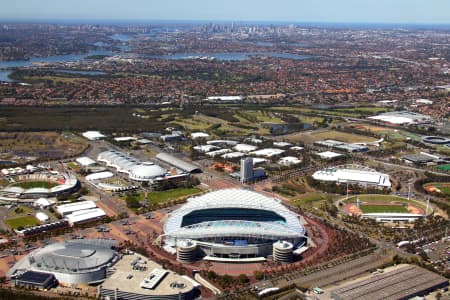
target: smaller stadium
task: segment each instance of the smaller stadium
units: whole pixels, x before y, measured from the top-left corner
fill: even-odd
[[[374,219],[379,222],[393,222],[397,221],[412,222],[420,218],[423,218],[433,213],[433,209],[427,203],[415,200],[409,200],[405,198],[391,195],[372,195],[360,195],[351,197],[341,201],[342,205],[342,210],[349,215],[353,215]]]
[[[360,165],[351,164],[347,165],[344,165],[332,167],[321,170],[315,172],[312,176],[315,180],[329,182],[344,183],[353,184],[357,184],[365,186],[369,186],[383,188],[391,188],[390,178],[388,174],[381,173],[374,170]]]
[[[64,285],[79,284],[93,284],[101,282],[105,280],[109,270],[119,259],[119,254],[112,248],[116,245],[114,240],[100,239],[94,239],[90,240],[70,240],[63,242],[51,244],[33,251],[16,263],[8,272],[8,276],[14,278],[28,271],[32,271],[42,273],[53,274],[59,283]]]
[[[7,201],[25,201],[29,199],[47,198],[56,197],[60,195],[67,195],[76,192],[80,187],[80,182],[72,175],[68,173],[60,173],[53,171],[51,172],[47,171],[35,172],[37,173],[19,175],[9,178],[10,184],[4,188],[0,190],[0,200]]]
[[[238,262],[264,261],[268,255],[273,255],[275,260],[283,262],[290,261],[295,250],[305,245],[307,241],[306,231],[299,216],[289,210],[277,199],[268,197],[253,191],[242,189],[224,189],[188,199],[187,203],[170,214],[168,219],[164,226],[164,233],[160,238],[164,240],[164,248],[169,252],[176,253],[179,261],[184,262],[194,261],[198,257],[202,257],[207,260]]]
[[[422,141],[429,144],[440,145],[450,145],[450,138],[443,137],[437,136],[424,136],[422,139]]]

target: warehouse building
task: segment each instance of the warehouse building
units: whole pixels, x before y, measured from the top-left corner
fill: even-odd
[[[401,265],[390,271],[367,278],[367,279],[348,284],[331,291],[331,298],[337,300],[362,300],[373,299],[396,300],[404,300],[411,299],[417,296],[423,296],[437,289],[447,287],[449,284],[448,279],[425,269],[412,265]]]
[[[391,184],[389,175],[378,172],[372,169],[357,165],[344,165],[340,166],[332,167],[321,170],[315,172],[312,176],[315,180],[322,181],[327,181],[331,182],[344,183],[357,184],[369,186],[375,186],[383,188],[390,188]]]
[[[167,153],[160,153],[156,155],[156,158],[163,162],[175,167],[185,172],[190,173],[201,173],[201,168],[193,164],[182,160]]]
[[[369,150],[370,149],[366,146],[358,144],[352,144],[334,140],[325,140],[321,141],[318,141],[314,142],[314,145],[321,147],[331,148],[337,150],[348,152],[348,153],[365,152]]]

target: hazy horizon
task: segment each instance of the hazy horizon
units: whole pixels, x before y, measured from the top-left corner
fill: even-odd
[[[433,0],[429,1],[417,0],[320,0],[315,1],[301,0],[280,0],[276,2],[269,0],[233,0],[223,1],[193,0],[189,1],[171,0],[160,2],[141,0],[131,0],[124,2],[120,0],[69,0],[65,1],[51,0],[32,1],[28,0],[16,0],[2,4],[0,15],[0,21],[26,21],[42,22],[48,21],[67,22],[73,21],[158,22],[229,22],[316,23],[381,24],[450,24],[450,1],[442,0]]]

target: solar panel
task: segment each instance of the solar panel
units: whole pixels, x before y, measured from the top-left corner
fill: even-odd
[[[33,271],[26,271],[26,272],[18,276],[16,279],[23,282],[38,284],[43,284],[45,283],[54,276],[53,274],[45,273]]]

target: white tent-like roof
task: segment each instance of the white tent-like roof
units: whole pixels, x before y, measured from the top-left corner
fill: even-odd
[[[74,213],[69,214],[65,217],[72,226],[78,223],[86,222],[92,220],[106,216],[106,214],[102,209],[98,208],[91,208],[93,209],[88,209],[72,212]]]
[[[52,201],[47,200],[49,199],[44,198],[40,198],[38,199],[34,202],[34,206],[43,207],[47,207],[55,203]]]
[[[326,151],[318,153],[317,154],[317,155],[324,159],[330,159],[342,156],[342,154],[330,151]]]
[[[76,159],[76,162],[82,166],[85,167],[95,164],[96,162],[88,157],[84,156],[85,157],[80,157]]]
[[[209,137],[209,134],[202,132],[194,132],[191,134],[191,138],[194,139],[201,138],[205,138]]]
[[[87,131],[82,134],[85,138],[86,138],[90,140],[98,140],[103,138],[105,137],[107,137],[98,131]]]
[[[109,178],[114,176],[115,175],[111,172],[107,171],[103,172],[93,173],[91,174],[86,176],[86,180],[88,181],[92,181]]]
[[[244,144],[237,144],[233,149],[237,151],[238,152],[243,152],[245,153],[253,151],[257,149],[257,147],[252,145]]]
[[[44,222],[45,222],[49,220],[49,216],[46,214],[42,212],[38,212],[36,213],[36,217],[41,223]]]

